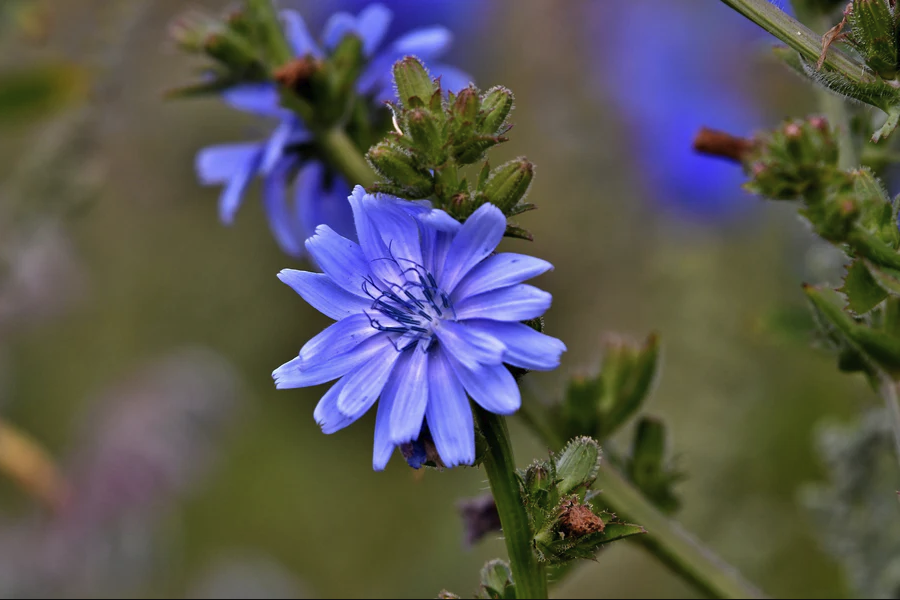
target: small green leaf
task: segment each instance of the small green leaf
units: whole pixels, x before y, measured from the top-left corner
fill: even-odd
[[[900,271],[884,267],[878,267],[868,261],[864,261],[867,267],[874,280],[880,286],[887,292],[896,296],[900,296]]]
[[[841,298],[835,290],[805,286],[804,291],[820,317],[830,324],[844,337],[851,347],[859,352],[875,365],[894,377],[900,376],[900,340],[888,332],[876,330],[860,322],[843,311]]]
[[[856,260],[848,267],[843,286],[838,291],[842,292],[847,298],[847,306],[850,310],[859,315],[867,313],[883,301],[888,294],[873,277],[863,260]]]
[[[527,230],[516,225],[508,224],[503,236],[521,239],[528,241],[533,241],[533,235]]]

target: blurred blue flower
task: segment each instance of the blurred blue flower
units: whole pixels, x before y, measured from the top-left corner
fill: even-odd
[[[641,176],[664,209],[690,218],[716,220],[738,214],[751,204],[741,200],[740,187],[744,179],[741,171],[730,164],[697,155],[692,150],[692,140],[699,128],[705,125],[742,135],[749,134],[764,122],[750,87],[735,74],[746,71],[740,64],[746,60],[748,45],[767,36],[763,30],[723,5],[712,4],[701,8],[690,0],[631,0],[610,6],[605,3],[592,4],[587,34],[601,43],[603,84],[626,117]],[[603,27],[602,36],[594,29]]]
[[[239,84],[221,93],[223,100],[235,109],[279,121],[277,126],[265,141],[212,146],[199,151],[196,161],[197,174],[204,185],[224,185],[219,207],[220,219],[230,225],[250,183],[257,176],[263,180],[263,205],[276,240],[285,253],[301,258],[304,253],[303,241],[313,233],[317,225],[327,223],[340,234],[353,238],[354,232],[350,207],[346,200],[350,188],[341,178],[326,171],[322,165],[308,160],[302,164],[301,157],[290,148],[313,141],[311,134],[295,113],[280,106],[278,91],[274,82]],[[283,10],[281,14],[287,39],[295,55],[321,57],[335,48],[346,35],[356,35],[362,40],[364,52],[368,60],[356,84],[358,93],[377,105],[394,98],[391,65],[405,55],[416,55],[428,64],[433,76],[440,76],[445,90],[456,91],[468,85],[470,77],[454,67],[432,62],[446,52],[452,42],[452,35],[446,28],[438,26],[414,30],[382,48],[382,42],[392,17],[391,11],[381,4],[372,4],[355,16],[344,12],[334,13],[325,25],[320,46],[311,37],[300,14],[292,10]],[[291,179],[298,170],[293,192],[289,191]]]
[[[313,416],[327,435],[352,424],[380,399],[377,412],[373,464],[377,471],[385,467],[395,447],[418,440],[426,423],[439,457],[448,468],[475,461],[473,418],[466,394],[486,410],[507,415],[520,408],[519,388],[504,363],[532,370],[556,369],[565,344],[520,322],[541,316],[550,307],[551,295],[522,282],[553,268],[546,261],[514,253],[492,254],[506,230],[506,218],[494,205],[483,205],[461,225],[444,212],[383,195],[373,197],[357,186],[350,197],[359,244],[335,233],[330,227],[322,224],[305,244],[324,274],[285,269],[278,276],[318,310],[337,321],[304,345],[298,356],[273,372],[277,388],[307,387],[338,379],[317,405]]]

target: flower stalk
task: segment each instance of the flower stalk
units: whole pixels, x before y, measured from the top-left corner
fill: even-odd
[[[540,599],[548,597],[546,570],[538,561],[532,549],[532,534],[519,485],[508,431],[504,417],[489,412],[477,407],[475,411],[480,429],[486,440],[488,448],[483,463],[488,475],[492,493],[497,507],[506,544],[518,598]]]
[[[767,0],[720,0],[725,4],[738,12],[769,32],[810,61],[815,64],[819,59],[823,49],[822,37],[771,3]],[[856,83],[871,83],[876,81],[876,77],[869,71],[864,64],[836,48],[828,48],[824,57],[823,66],[841,73]]]

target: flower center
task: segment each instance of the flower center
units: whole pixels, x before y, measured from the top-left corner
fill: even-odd
[[[380,331],[391,333],[395,348],[400,352],[418,345],[426,352],[435,340],[435,330],[444,319],[455,320],[455,312],[449,297],[443,290],[439,288],[433,275],[422,267],[418,265],[402,271],[403,283],[377,282],[368,278],[363,284],[362,289],[373,301],[371,308],[374,314],[366,313],[372,327]]]

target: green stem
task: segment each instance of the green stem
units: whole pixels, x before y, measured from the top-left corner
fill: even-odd
[[[322,152],[326,161],[333,167],[339,170],[351,185],[361,185],[365,187],[371,187],[376,181],[375,174],[363,156],[342,128],[337,127],[321,131],[316,133],[316,144]]]
[[[853,134],[848,106],[846,99],[822,87],[816,87],[821,109],[832,126],[836,128],[839,148],[838,166],[842,169],[858,168],[860,164],[860,151],[858,143]],[[827,31],[833,24],[828,12],[816,11],[807,8],[803,10],[797,9],[798,17],[805,22],[809,23],[821,31]]]
[[[813,63],[817,62],[822,51],[822,38],[807,27],[766,0],[720,0],[725,4],[743,15],[769,32]],[[825,57],[824,66],[841,73],[853,81],[859,83],[871,83],[877,79],[867,70],[864,64],[836,48],[829,48]]]
[[[713,598],[765,598],[764,594],[745,580],[735,568],[721,560],[677,524],[659,512],[621,473],[608,463],[602,463],[596,486],[602,493],[600,497],[619,518],[639,524],[647,530],[648,534],[632,538],[672,571],[707,596]]]
[[[646,498],[640,490],[635,487],[614,467],[607,462],[602,462],[595,487],[602,492],[600,497],[609,509],[621,519],[641,525],[647,530],[649,534],[628,538],[640,545],[674,573],[695,587],[709,598],[766,598],[764,594],[744,579],[735,568],[724,562],[678,525],[657,510]],[[531,403],[526,402],[518,413],[547,444],[555,449],[561,449],[565,442],[545,421],[530,410]]]
[[[488,447],[484,462],[493,495],[498,511],[510,561],[517,598],[532,599],[544,599],[548,597],[547,581],[545,568],[538,561],[532,549],[532,533],[518,481],[507,427],[504,418],[476,406],[476,414],[481,431],[486,440]]]

